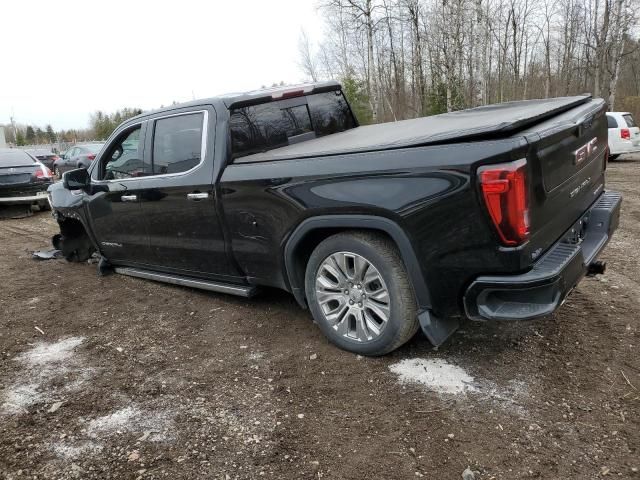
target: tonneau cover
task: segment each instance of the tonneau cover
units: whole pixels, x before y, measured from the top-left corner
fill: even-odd
[[[591,95],[576,96],[508,102],[421,118],[358,127],[350,130],[239,158],[233,163],[246,163],[373,151],[402,148],[454,141],[456,142],[486,137],[494,138],[509,135],[577,106],[591,101]]]

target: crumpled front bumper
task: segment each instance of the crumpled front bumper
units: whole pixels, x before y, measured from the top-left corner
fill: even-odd
[[[467,289],[463,301],[466,315],[472,320],[527,320],[547,315],[557,309],[589,269],[608,242],[618,225],[622,198],[620,193],[607,191],[603,193],[599,198],[581,218],[585,225],[580,242],[568,240],[574,237],[573,227],[536,262],[531,270],[526,273],[515,275],[483,276],[476,278]]]

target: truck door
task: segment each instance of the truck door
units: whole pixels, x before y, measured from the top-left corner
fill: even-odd
[[[217,211],[217,200],[214,185],[214,139],[215,111],[210,107],[201,107],[175,114],[157,117],[149,121],[149,137],[147,143],[153,173],[141,179],[142,201],[141,205],[148,231],[152,260],[157,270],[168,271],[190,276],[207,277],[230,281],[239,278],[239,273],[227,256],[224,234]]]
[[[146,264],[150,258],[149,242],[140,202],[140,178],[151,167],[144,164],[144,141],[146,129],[146,121],[126,127],[109,145],[91,170],[91,189],[87,204],[90,225],[105,257],[114,263],[125,263]]]

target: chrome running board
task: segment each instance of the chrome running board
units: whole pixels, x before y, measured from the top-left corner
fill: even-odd
[[[228,284],[182,276],[128,267],[114,267],[115,272],[121,274],[146,279],[172,284],[205,290],[235,295],[248,298],[253,296],[256,292],[256,287],[252,286]]]

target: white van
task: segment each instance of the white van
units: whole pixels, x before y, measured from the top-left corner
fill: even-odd
[[[608,142],[610,159],[616,159],[620,154],[640,152],[640,130],[632,116],[629,112],[607,112],[608,128]]]

